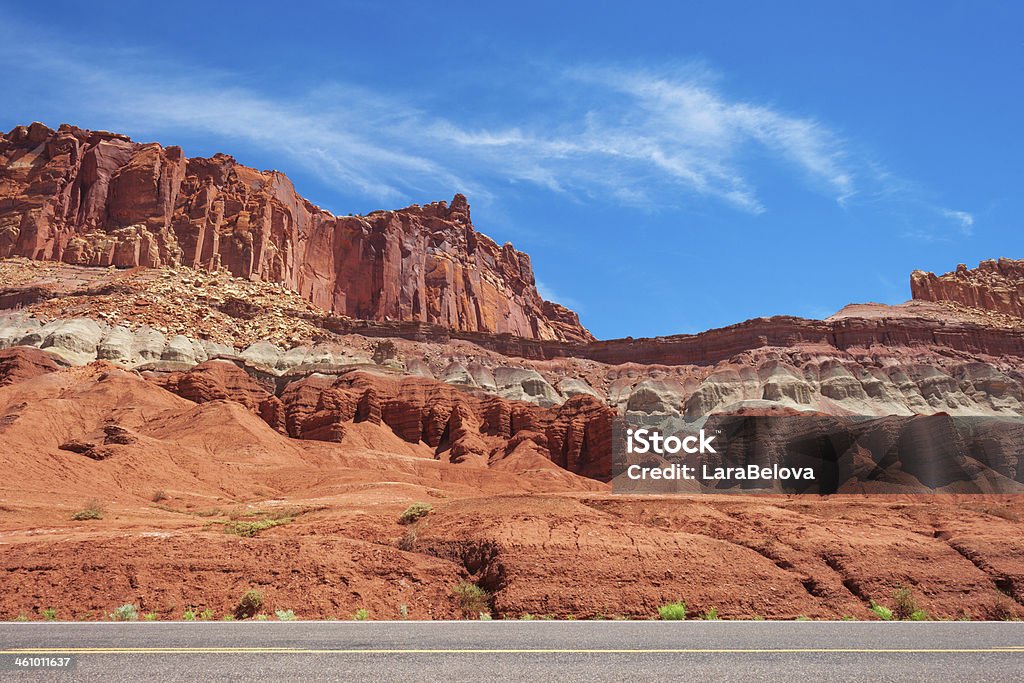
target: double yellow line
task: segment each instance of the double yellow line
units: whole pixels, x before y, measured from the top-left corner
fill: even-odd
[[[958,654],[1003,653],[1024,654],[1024,646],[996,646],[976,648],[669,648],[664,649],[582,648],[460,648],[425,649],[404,648],[394,649],[323,649],[268,647],[89,647],[53,648],[17,648],[0,650],[0,655],[61,655],[84,654],[305,654],[348,655],[446,654],[459,655],[488,654]]]

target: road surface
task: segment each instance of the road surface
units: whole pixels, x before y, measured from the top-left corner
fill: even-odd
[[[491,680],[596,681],[703,679],[726,681],[782,680],[819,681],[1020,680],[1024,673],[1024,623],[946,622],[668,622],[646,621],[560,622],[269,622],[0,623],[0,680],[80,680],[84,681],[303,680],[431,681]],[[73,657],[73,667],[27,670],[14,667],[15,658]]]

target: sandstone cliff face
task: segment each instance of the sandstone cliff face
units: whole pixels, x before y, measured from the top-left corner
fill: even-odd
[[[450,205],[444,202],[360,216],[336,217],[300,197],[287,177],[275,171],[260,172],[237,163],[229,156],[187,159],[179,147],[135,143],[125,136],[62,125],[57,132],[36,122],[0,135],[0,258],[15,256],[93,266],[148,267],[183,265],[210,270],[226,269],[236,276],[282,283],[325,310],[358,319],[427,322],[460,331],[502,333],[543,340],[588,341],[594,339],[571,310],[543,300],[537,291],[529,257],[507,244],[500,246],[473,228],[467,198],[457,194]]]
[[[911,276],[912,298],[919,300],[953,302],[968,306],[1024,318],[1024,260],[1001,259],[982,261],[977,268],[972,270],[961,263],[954,272],[938,276],[930,272],[914,271]]]

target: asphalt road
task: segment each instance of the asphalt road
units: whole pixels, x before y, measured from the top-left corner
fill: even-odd
[[[224,680],[324,680],[427,681],[495,680],[602,681],[692,679],[731,681],[784,680],[821,681],[1020,680],[1024,675],[1024,623],[940,622],[661,622],[649,621],[593,622],[388,622],[0,623],[0,680],[165,681]],[[13,665],[16,657],[69,656],[76,661],[70,669],[20,670]]]

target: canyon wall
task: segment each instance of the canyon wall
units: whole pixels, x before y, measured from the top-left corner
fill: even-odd
[[[126,136],[63,125],[56,131],[36,122],[0,135],[0,258],[17,256],[82,265],[128,268],[184,265],[209,270],[224,269],[239,277],[283,283],[322,309],[356,319],[425,322],[458,331],[505,333],[527,338],[576,342],[594,339],[571,310],[540,298],[529,257],[508,244],[501,246],[473,228],[467,198],[457,194],[451,203],[441,202],[360,216],[333,216],[298,195],[288,177],[276,171],[255,171],[220,153],[211,158],[186,158],[180,147],[135,143]]]

